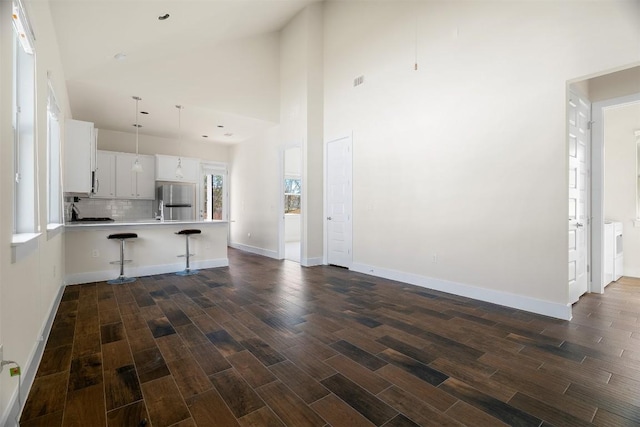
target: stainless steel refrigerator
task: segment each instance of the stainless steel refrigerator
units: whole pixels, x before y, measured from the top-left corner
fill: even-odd
[[[195,221],[195,184],[185,183],[157,182],[157,210],[161,219],[166,220],[172,220]]]

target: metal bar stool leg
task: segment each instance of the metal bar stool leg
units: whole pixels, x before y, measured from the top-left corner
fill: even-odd
[[[137,238],[137,234],[133,233],[117,233],[108,236],[108,239],[116,239],[120,240],[120,258],[119,262],[120,268],[120,273],[118,277],[114,279],[107,281],[108,284],[122,284],[134,282],[137,278],[126,277],[124,274],[124,265],[126,261],[124,257],[125,240],[129,238]]]
[[[189,236],[193,234],[200,234],[202,230],[194,229],[186,229],[175,233],[177,234],[185,236],[186,244],[186,252],[184,256],[186,257],[186,266],[185,270],[176,273],[176,275],[183,276],[198,274],[198,270],[194,270],[190,268],[190,257]]]

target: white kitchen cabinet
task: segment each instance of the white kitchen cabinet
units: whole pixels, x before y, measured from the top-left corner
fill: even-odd
[[[199,182],[200,159],[162,155],[156,155],[156,174],[155,179],[158,181],[162,181],[185,182],[195,183]],[[175,174],[178,160],[180,157],[183,174],[183,178],[177,178]]]
[[[147,199],[151,200],[155,199],[155,161],[154,156],[144,155],[137,155],[128,153],[116,153],[116,198],[123,199]],[[131,170],[135,161],[136,157],[138,157],[144,171],[138,173]]]
[[[97,131],[94,127],[94,123],[68,119],[65,122],[64,168],[64,193],[79,193],[89,195],[93,189],[93,174],[95,170],[96,162]]]
[[[110,198],[112,199],[116,197],[116,153],[107,151],[98,150],[96,159],[95,184],[95,189],[92,198]]]

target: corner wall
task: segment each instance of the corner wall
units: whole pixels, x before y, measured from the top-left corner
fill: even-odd
[[[323,76],[323,38],[322,31],[323,3],[316,3],[307,7],[289,22],[280,35],[280,125],[231,149],[230,183],[231,217],[230,226],[231,246],[276,258],[278,254],[279,213],[281,201],[281,151],[283,147],[298,146],[302,147],[302,203],[301,222],[303,241],[301,265],[322,264],[322,212],[323,164],[322,160],[323,140],[322,120]]]
[[[329,2],[325,5],[324,131],[327,136],[352,128],[354,157],[353,220],[354,263],[366,270],[394,272],[428,286],[432,282],[453,293],[462,288],[479,296],[500,294],[515,300],[539,301],[544,313],[549,305],[567,311],[567,201],[566,82],[574,78],[639,61],[640,22],[637,2],[582,3],[580,8],[565,2]],[[353,78],[364,74],[364,85],[353,88]]]
[[[22,369],[22,397],[26,396],[37,367],[44,343],[41,336],[46,330],[50,315],[55,313],[64,275],[63,234],[47,233],[47,72],[50,71],[56,97],[62,112],[62,120],[70,115],[63,70],[60,62],[57,42],[51,19],[48,1],[30,1],[24,2],[36,36],[36,145],[39,169],[37,176],[39,212],[37,216],[42,234],[36,241],[36,248],[24,258],[12,263],[11,250],[13,215],[13,172],[12,89],[13,59],[11,2],[3,0],[0,4],[0,148],[0,199],[6,201],[0,205],[0,342],[4,347],[4,358],[18,362]],[[0,375],[0,425],[14,426],[17,414],[17,377],[10,377],[6,367]]]

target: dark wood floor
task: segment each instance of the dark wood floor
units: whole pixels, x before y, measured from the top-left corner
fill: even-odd
[[[111,286],[101,283],[66,287],[20,426],[137,426],[141,425],[166,426],[386,426],[443,425],[610,426],[640,425],[640,280],[624,279],[610,285],[604,295],[585,295],[574,308],[574,320],[567,322],[359,274],[335,267],[301,268],[298,264],[229,250],[230,267],[202,271],[200,275],[185,278],[168,275],[145,277],[130,285]]]

